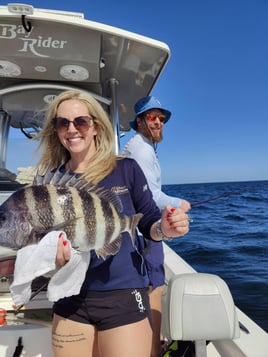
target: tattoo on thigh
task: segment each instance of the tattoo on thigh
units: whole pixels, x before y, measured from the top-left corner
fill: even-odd
[[[66,343],[75,343],[80,342],[86,340],[86,338],[83,333],[79,334],[70,334],[66,335],[54,333],[52,333],[52,341],[53,347],[58,348],[63,348]]]

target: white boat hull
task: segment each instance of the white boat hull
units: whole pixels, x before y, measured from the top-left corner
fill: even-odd
[[[28,324],[21,326],[12,326],[2,327],[0,331],[0,357],[12,357],[15,351],[18,344],[19,338],[22,338],[23,350],[23,357],[52,357],[53,355],[51,345],[51,328],[49,327]]]

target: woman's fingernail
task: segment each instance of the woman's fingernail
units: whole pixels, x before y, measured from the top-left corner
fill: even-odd
[[[63,241],[63,245],[65,246],[69,243],[67,241]]]
[[[58,237],[59,239],[62,238],[63,238],[63,233],[61,232]]]
[[[175,208],[171,208],[171,209],[172,214],[175,210]]]

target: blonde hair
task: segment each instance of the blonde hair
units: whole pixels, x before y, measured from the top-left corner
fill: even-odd
[[[40,139],[40,143],[38,149],[43,149],[41,157],[37,165],[39,173],[43,174],[48,170],[52,170],[67,162],[70,158],[70,153],[60,142],[52,121],[54,117],[56,117],[58,106],[64,101],[74,99],[81,101],[87,106],[89,113],[94,119],[94,124],[97,134],[94,138],[95,142],[96,152],[90,160],[89,160],[87,168],[83,174],[83,178],[96,184],[108,175],[116,166],[116,160],[113,130],[108,116],[98,101],[88,93],[83,91],[75,91],[71,90],[60,93],[53,101],[47,110],[46,117],[42,131],[38,134],[37,139]]]

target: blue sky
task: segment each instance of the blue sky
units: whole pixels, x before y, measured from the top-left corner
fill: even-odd
[[[202,182],[259,180],[268,180],[267,154],[268,150],[268,48],[267,44],[268,30],[268,0],[168,0],[164,2],[148,0],[124,1],[99,0],[53,1],[36,1],[22,1],[39,8],[50,8],[82,12],[87,19],[108,24],[141,34],[167,43],[171,51],[171,58],[152,93],[159,98],[163,105],[173,113],[171,119],[164,128],[164,141],[158,145],[158,154],[162,169],[163,184]],[[131,131],[121,141],[121,147],[135,132]],[[7,3],[0,1],[1,6]]]

